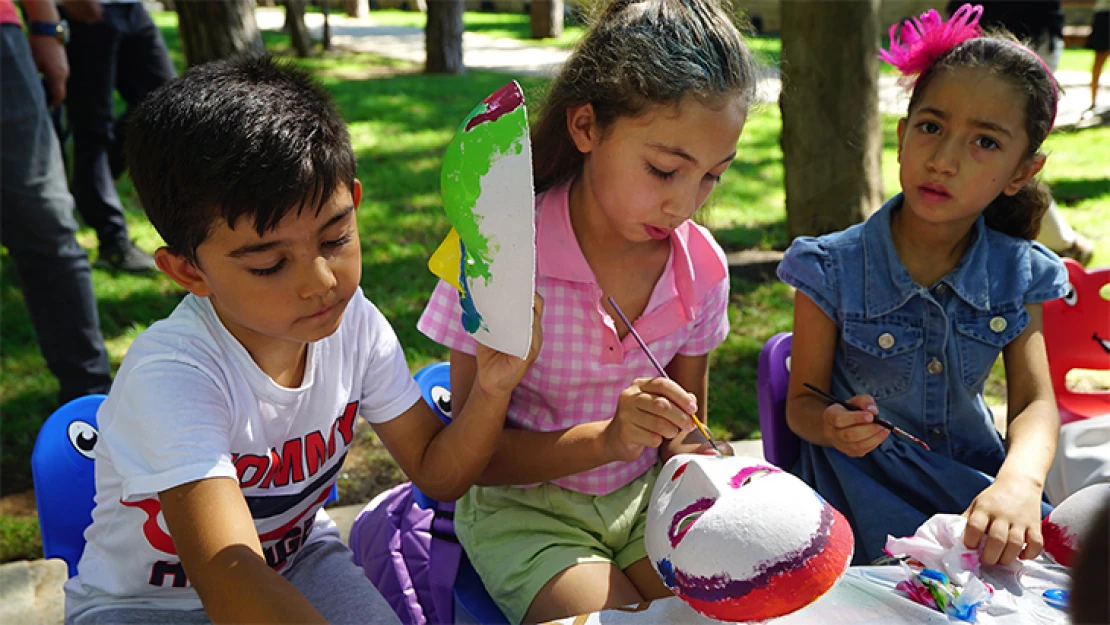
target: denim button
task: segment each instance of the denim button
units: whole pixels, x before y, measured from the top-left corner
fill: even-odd
[[[947,290],[947,286],[943,283],[938,285],[935,289],[936,293],[941,294],[942,294]]]
[[[934,428],[930,430],[930,435],[935,438],[942,438],[945,436],[945,432],[939,428]]]
[[[990,329],[995,333],[1000,333],[1004,331],[1007,327],[1007,322],[1005,318],[1000,316],[996,316],[991,319],[989,323]]]
[[[878,337],[877,341],[879,346],[883,349],[889,349],[895,345],[895,339],[892,334],[888,333],[883,333]]]
[[[944,365],[938,359],[934,358],[927,363],[926,368],[929,373],[935,375],[942,373],[944,370]]]

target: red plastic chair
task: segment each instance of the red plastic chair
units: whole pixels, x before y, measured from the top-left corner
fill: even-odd
[[[1083,419],[1110,415],[1110,391],[1079,392],[1067,389],[1066,376],[1072,369],[1110,370],[1110,299],[1110,287],[1110,268],[1101,268],[1088,271],[1072,259],[1063,259],[1069,276],[1069,289],[1063,298],[1046,302],[1043,307],[1044,332],[1051,377],[1061,418],[1063,424]]]
[[[800,450],[800,440],[789,428],[786,421],[786,399],[789,381],[792,333],[784,332],[775,335],[768,339],[761,350],[759,357],[757,375],[757,398],[763,451],[766,459],[773,464],[785,470],[789,470],[796,460]]]

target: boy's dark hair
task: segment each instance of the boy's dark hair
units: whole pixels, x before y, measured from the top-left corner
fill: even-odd
[[[1051,129],[1056,114],[1058,87],[1055,78],[1032,51],[1023,47],[1007,33],[1003,31],[963,42],[940,56],[922,73],[914,87],[907,110],[914,111],[931,82],[944,71],[960,68],[982,69],[1008,82],[1026,95],[1024,115],[1028,144],[1025,157],[1029,158],[1036,154]],[[1051,196],[1046,186],[1037,179],[1032,179],[1014,195],[1001,194],[983,211],[987,226],[1011,236],[1031,240],[1036,238],[1043,218],[1051,202]]]
[[[568,134],[566,112],[569,107],[592,103],[598,124],[603,131],[618,119],[642,114],[650,105],[676,105],[687,94],[710,106],[723,104],[723,97],[737,95],[749,103],[754,101],[758,69],[735,26],[718,0],[612,0],[579,43],[552,84],[531,135],[535,186],[539,193],[572,177],[581,169],[583,158]]]
[[[240,218],[248,218],[259,235],[274,228],[289,211],[313,207],[318,211],[342,186],[352,187],[355,179],[355,159],[346,127],[329,94],[305,71],[266,56],[248,56],[213,62],[192,68],[150,94],[130,116],[125,149],[131,177],[145,211],[170,250],[197,264],[196,250],[220,219],[233,228]]]

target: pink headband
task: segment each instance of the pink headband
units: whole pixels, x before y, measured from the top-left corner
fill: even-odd
[[[947,51],[965,41],[978,37],[982,34],[979,20],[983,12],[982,5],[963,4],[946,23],[935,10],[930,10],[919,17],[904,21],[899,38],[899,24],[892,25],[889,32],[890,48],[879,53],[879,59],[895,67],[913,84],[932,63]],[[1053,118],[1049,128],[1054,125],[1059,99],[1058,89],[1051,70],[1037,54],[1025,46],[1006,41],[1033,56],[1045,69],[1053,89],[1054,101]]]

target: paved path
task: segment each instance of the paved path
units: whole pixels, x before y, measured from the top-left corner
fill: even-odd
[[[517,40],[494,38],[480,33],[464,32],[464,64],[469,68],[496,71],[519,76],[552,76],[568,55],[568,51],[551,46],[535,45]],[[333,46],[424,64],[426,58],[423,28],[385,26],[375,23],[372,12],[369,17],[359,19],[341,15],[332,15],[330,19]],[[1094,125],[1096,120],[1083,119],[1082,114],[1089,104],[1089,73],[1084,71],[1059,71],[1056,75],[1064,90],[1057,123],[1058,128]],[[880,78],[879,101],[881,112],[899,114],[905,112],[909,95],[897,83],[896,76],[883,74]],[[778,68],[768,68],[758,87],[758,98],[764,102],[776,102],[781,89]],[[263,30],[279,30],[284,20],[284,10],[260,8],[255,12],[259,25]],[[305,21],[313,37],[319,39],[324,17],[318,13],[308,13]],[[1100,82],[1100,103],[1110,103],[1110,71],[1105,71]],[[1110,123],[1110,104],[1100,109],[1102,123]]]

